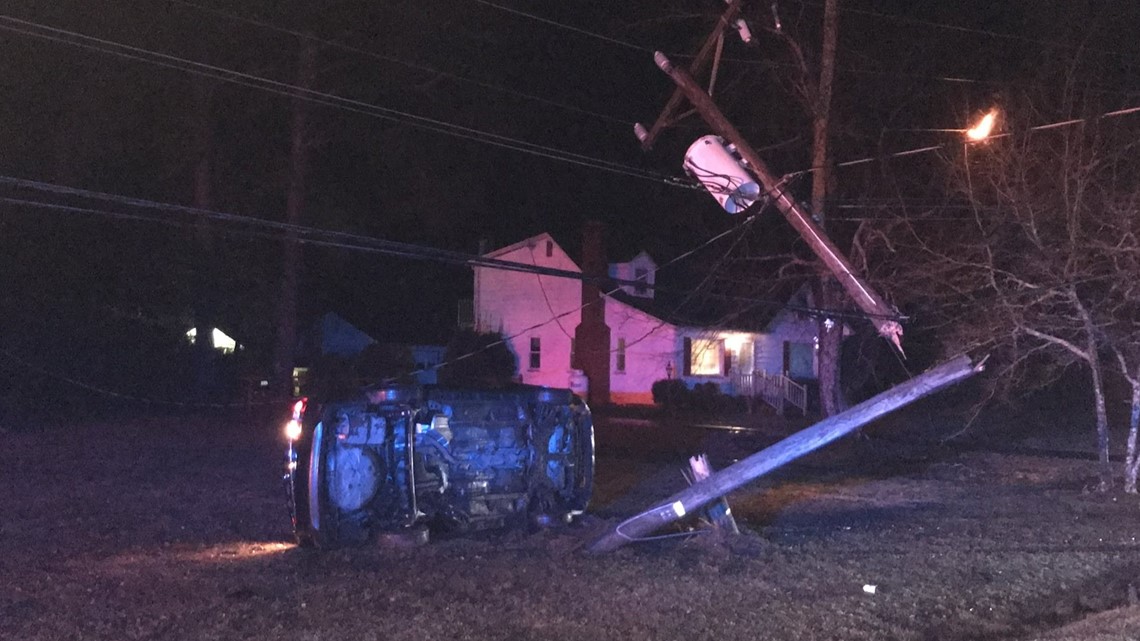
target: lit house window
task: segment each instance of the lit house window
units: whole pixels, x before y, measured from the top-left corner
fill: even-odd
[[[529,367],[532,370],[540,369],[541,365],[541,339],[538,337],[532,337],[530,340]]]
[[[722,374],[723,352],[723,342],[716,339],[692,339],[690,353],[690,374],[696,376],[713,376]]]
[[[617,342],[617,347],[615,357],[615,368],[617,372],[626,372],[626,340],[623,338],[619,338]]]

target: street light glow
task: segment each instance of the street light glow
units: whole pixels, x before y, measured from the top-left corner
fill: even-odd
[[[967,137],[973,141],[980,141],[985,139],[991,134],[995,124],[997,114],[996,110],[991,110],[974,126],[966,131]]]

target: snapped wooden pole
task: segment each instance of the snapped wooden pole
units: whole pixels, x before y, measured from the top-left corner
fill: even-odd
[[[701,48],[690,64],[689,71],[691,75],[698,75],[708,62],[709,57],[712,53],[718,40],[727,26],[731,25],[737,18],[741,10],[743,0],[731,0],[717,24],[715,29],[709,34]],[[665,107],[657,119],[648,131],[641,130],[644,134],[637,134],[644,150],[650,149],[663,129],[672,121],[676,112],[681,105],[685,97],[682,89],[676,88]]]
[[[692,512],[763,475],[854,431],[869,422],[892,411],[969,377],[982,370],[982,362],[975,363],[967,356],[960,356],[851,408],[803,430],[726,468],[672,496],[655,506],[625,521],[591,544],[588,549],[592,554],[612,551]]]

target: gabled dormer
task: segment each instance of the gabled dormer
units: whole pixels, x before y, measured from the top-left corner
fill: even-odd
[[[610,263],[608,273],[611,278],[622,281],[636,281],[637,285],[621,285],[622,289],[627,295],[650,299],[654,298],[655,274],[657,270],[657,265],[647,252],[642,251],[627,262],[615,263]]]

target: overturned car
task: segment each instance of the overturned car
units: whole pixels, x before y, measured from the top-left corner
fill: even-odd
[[[500,390],[462,390],[417,386],[394,386],[364,391],[356,401],[326,403],[310,409],[305,399],[297,401],[285,432],[289,440],[285,481],[294,530],[299,543],[328,547],[363,543],[378,534],[422,533],[429,531],[468,532],[492,528],[540,526],[569,521],[585,509],[592,490],[594,455],[593,425],[588,407],[570,391],[522,385]]]

